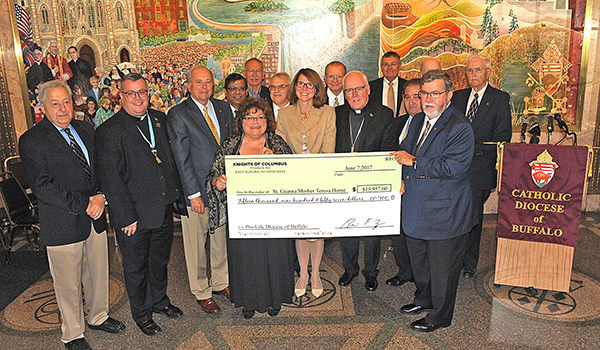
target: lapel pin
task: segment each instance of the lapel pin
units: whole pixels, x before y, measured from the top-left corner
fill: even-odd
[[[157,122],[156,124],[157,125],[155,126],[160,128],[161,126],[161,124]]]

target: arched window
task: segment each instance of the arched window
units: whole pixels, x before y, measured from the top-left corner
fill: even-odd
[[[101,1],[99,0],[96,3],[97,14],[98,22],[98,26],[99,28],[103,28],[104,26],[103,9],[103,5]]]
[[[68,31],[68,18],[67,13],[66,6],[64,2],[63,1],[60,5],[60,13],[62,29],[63,32]]]
[[[95,12],[94,9],[93,3],[88,3],[88,23],[90,28],[96,28]]]
[[[50,23],[50,19],[48,11],[48,9],[44,3],[41,7],[41,10],[40,10],[42,18],[42,23],[45,25],[49,25]]]
[[[122,4],[119,2],[117,2],[115,7],[116,21],[118,22],[122,22],[124,19],[124,12]]]
[[[69,4],[69,24],[71,29],[75,29],[76,27],[76,20],[77,16],[76,13],[75,6],[71,1]]]

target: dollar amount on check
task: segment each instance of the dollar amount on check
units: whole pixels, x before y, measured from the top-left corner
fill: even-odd
[[[231,238],[319,238],[398,234],[400,230],[400,203],[401,167],[388,152],[358,153],[303,155],[225,156],[226,165],[229,233]]]

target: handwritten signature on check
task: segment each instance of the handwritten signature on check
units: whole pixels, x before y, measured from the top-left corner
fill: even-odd
[[[363,223],[359,221],[355,218],[350,218],[345,221],[340,227],[337,227],[337,229],[361,229],[370,228],[374,230],[379,227],[390,227],[390,225],[386,225],[386,222],[379,219],[370,218],[366,219]]]

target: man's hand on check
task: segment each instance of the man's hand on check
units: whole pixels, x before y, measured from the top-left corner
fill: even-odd
[[[394,156],[399,164],[403,165],[412,166],[414,156],[409,154],[405,151],[397,151],[389,154],[390,156]]]

